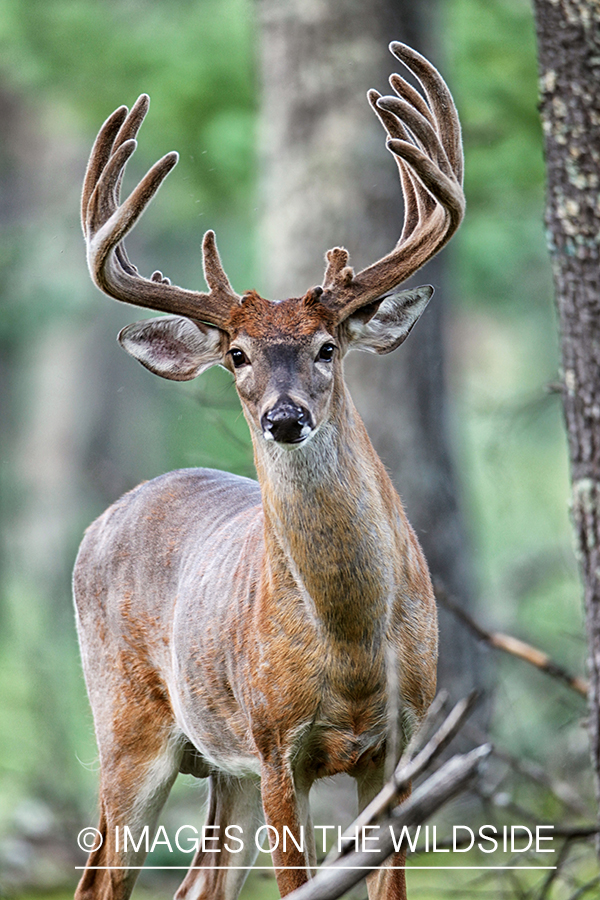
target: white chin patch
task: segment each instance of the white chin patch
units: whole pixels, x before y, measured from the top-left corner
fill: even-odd
[[[303,445],[307,439],[311,437],[316,430],[306,423],[302,428],[300,434],[300,440],[293,442],[277,442],[280,447],[291,450],[295,449]],[[263,431],[262,433],[265,440],[271,442],[275,442],[275,439],[273,435],[270,431]]]

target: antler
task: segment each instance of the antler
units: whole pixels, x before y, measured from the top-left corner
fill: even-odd
[[[388,135],[387,147],[394,155],[399,169],[405,206],[404,225],[400,239],[392,252],[356,275],[348,264],[348,252],[341,247],[327,251],[327,268],[324,276],[322,302],[336,311],[339,322],[406,280],[440,250],[456,231],[464,215],[465,201],[462,188],[463,164],[460,124],[451,94],[440,74],[423,56],[402,43],[392,42],[389,49],[417,78],[423,89],[424,97],[398,74],[390,76],[390,83],[397,95],[383,97],[375,90],[369,91],[368,98]]]
[[[85,175],[82,198],[82,225],[87,247],[87,260],[92,279],[101,290],[115,299],[140,306],[182,315],[220,327],[225,327],[232,308],[242,301],[234,291],[222,267],[216,245],[214,232],[207,231],[203,240],[203,261],[208,293],[190,291],[173,285],[158,271],[154,272],[150,280],[142,277],[128,258],[122,240],[135,224],[165,178],[178,161],[177,152],[168,153],[153,166],[125,201],[120,205],[120,188],[125,166],[137,146],[136,136],[149,107],[149,97],[142,94],[129,112],[125,106],[119,108],[106,120],[95,141]]]

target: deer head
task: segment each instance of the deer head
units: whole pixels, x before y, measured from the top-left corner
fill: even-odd
[[[311,288],[304,296],[271,303],[253,291],[238,296],[223,270],[212,230],[204,234],[203,257],[207,293],[190,291],[173,285],[158,270],[148,279],[142,277],[127,257],[123,241],[179,157],[171,152],[158,161],[121,205],[119,197],[124,168],[136,146],[135,138],[148,109],[149,98],[142,94],[130,112],[123,106],[106,120],[94,145],[85,178],[82,201],[82,218],[90,272],[98,288],[118,300],[172,314],[127,326],[118,336],[123,347],[151,371],[171,380],[190,380],[212,365],[221,364],[231,371],[254,437],[293,447],[305,443],[331,415],[344,392],[341,361],[350,348],[388,354],[403,342],[425,308],[434,290],[430,286],[398,291],[399,286],[442,248],[459,226],[464,213],[460,125],[449,90],[436,69],[413,49],[394,41],[389,49],[417,78],[423,89],[422,95],[397,74],[389,78],[396,95],[383,97],[373,90],[367,95],[387,134],[387,146],[395,158],[400,174],[406,212],[401,238],[390,253],[356,275],[348,264],[348,252],[342,248],[329,249],[322,286]]]

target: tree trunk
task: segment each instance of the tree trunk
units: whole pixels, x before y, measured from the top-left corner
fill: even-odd
[[[365,97],[371,86],[389,94],[388,76],[403,67],[387,50],[388,41],[399,38],[435,61],[431,20],[436,4],[366,0],[261,0],[263,86],[261,138],[265,205],[263,213],[264,293],[273,298],[298,295],[322,281],[325,249],[341,244],[348,248],[356,271],[389,252],[399,238],[402,225],[402,200],[396,166],[385,146],[385,136]],[[470,570],[447,436],[443,333],[444,290],[439,290],[406,346],[384,358],[361,353],[351,354],[346,366],[351,391],[376,447],[395,482],[424,549],[434,578],[442,581],[447,592],[469,607],[472,597]],[[481,668],[472,638],[442,609],[438,683],[456,696],[464,695],[480,678]],[[417,275],[417,283],[441,284],[444,274],[443,255]]]
[[[564,381],[563,400],[570,456],[572,487],[572,516],[584,586],[590,684],[589,695],[589,733],[598,800],[600,805],[600,262],[599,258],[600,224],[599,183],[600,141],[600,6],[593,0],[535,0],[541,91],[541,107],[547,166],[547,201],[546,218],[560,325]]]

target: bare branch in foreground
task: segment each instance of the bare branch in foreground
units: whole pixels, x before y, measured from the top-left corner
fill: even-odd
[[[563,844],[555,861],[555,867],[548,872],[541,887],[537,900],[546,900],[554,883],[561,875],[570,853],[572,845],[569,841],[565,841]]]
[[[412,759],[424,747],[427,742],[427,736],[432,729],[439,727],[443,712],[449,697],[448,691],[441,689],[434,698],[422,722],[414,732],[408,744],[403,750],[402,759]],[[401,761],[397,761],[394,768],[397,768]],[[484,740],[473,743],[484,743]]]
[[[588,681],[580,676],[574,676],[563,667],[556,663],[545,653],[532,645],[512,636],[499,632],[490,632],[477,623],[464,609],[452,600],[442,585],[438,581],[435,586],[436,597],[439,603],[450,611],[465,624],[478,639],[513,656],[520,658],[566,685],[586,698],[588,691]]]
[[[415,738],[411,741],[399,762],[392,776],[379,793],[364,809],[344,833],[341,840],[352,838],[356,831],[376,821],[380,816],[389,811],[400,795],[411,785],[412,781],[425,771],[434,759],[439,756],[458,732],[471,711],[478,696],[474,691],[466,698],[459,701],[423,748],[413,756],[413,752],[418,744],[418,736],[438,715],[448,695],[444,692],[440,699],[436,698]],[[335,852],[328,854],[325,862],[328,866],[339,856],[344,856],[350,851],[347,843],[339,854]]]
[[[583,825],[563,826],[559,825],[554,827],[553,837],[563,837],[570,841],[581,840],[586,840],[600,833],[600,825]]]
[[[399,844],[403,829],[423,823],[445,803],[464,790],[475,776],[480,764],[491,753],[491,746],[486,744],[475,749],[466,754],[454,756],[414,790],[411,796],[387,818],[380,823],[378,852],[355,851],[342,857],[329,866],[322,868],[314,878],[288,895],[289,900],[335,900],[368,874],[383,865]]]

